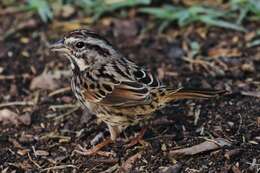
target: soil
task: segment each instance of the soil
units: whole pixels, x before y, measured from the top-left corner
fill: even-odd
[[[165,84],[174,87],[226,89],[229,93],[217,98],[206,100],[183,100],[175,102],[156,113],[155,120],[147,125],[148,129],[144,136],[144,143],[129,148],[125,147],[128,141],[141,130],[142,125],[130,127],[119,137],[118,141],[102,149],[113,156],[85,156],[74,152],[79,149],[79,145],[85,148],[92,148],[91,142],[100,132],[104,132],[104,136],[108,136],[107,127],[82,107],[77,109],[78,105],[76,100],[69,89],[70,83],[70,67],[67,60],[49,51],[48,45],[59,38],[73,27],[66,25],[66,20],[55,21],[44,25],[36,15],[17,13],[1,17],[0,35],[0,110],[7,109],[15,113],[20,117],[27,117],[29,121],[16,123],[2,122],[0,126],[0,169],[4,172],[56,172],[150,172],[256,172],[260,170],[260,54],[260,46],[249,46],[257,38],[256,29],[260,27],[260,23],[250,23],[246,25],[249,32],[243,33],[217,28],[209,28],[203,25],[192,25],[183,29],[172,24],[164,33],[159,33],[154,21],[150,18],[136,14],[132,14],[124,19],[105,17],[90,26],[85,25],[72,16],[81,27],[88,27],[107,38],[111,42],[125,55],[141,66],[145,66],[160,77]],[[168,155],[169,151],[193,146],[217,138],[223,138],[229,141],[230,145],[192,155],[178,157]],[[51,86],[44,86],[39,82],[33,87],[32,82],[37,76],[48,73],[55,79],[47,79]],[[1,105],[5,103],[11,103],[16,101],[21,102],[26,105]]]

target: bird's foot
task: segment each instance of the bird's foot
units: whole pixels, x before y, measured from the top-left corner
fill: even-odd
[[[78,145],[79,150],[74,150],[75,153],[86,156],[100,155],[101,156],[109,157],[115,155],[111,152],[104,151],[100,151],[101,149],[110,144],[114,142],[109,138],[107,139],[106,139],[100,143],[94,146],[90,149],[86,149],[79,145],[79,147]]]
[[[130,140],[130,141],[125,147],[125,148],[129,148],[134,146],[138,144],[140,144],[144,146],[145,146],[149,143],[145,141],[144,140],[143,138],[146,131],[147,131],[147,127],[144,128],[142,128],[138,135]]]

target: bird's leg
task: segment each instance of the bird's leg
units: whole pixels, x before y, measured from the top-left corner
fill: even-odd
[[[142,128],[138,135],[130,140],[130,141],[126,146],[126,148],[129,148],[139,143],[143,145],[146,143],[143,139],[144,135],[148,128],[147,127],[143,127],[145,128]]]
[[[101,149],[110,144],[114,142],[119,134],[120,134],[121,130],[122,129],[118,126],[112,126],[108,124],[108,126],[111,137],[106,139],[100,143],[94,146],[90,149],[84,149],[83,147],[79,146],[80,150],[75,150],[76,153],[87,156],[92,155],[96,155],[109,156],[113,153],[108,152],[100,151]]]
[[[122,129],[120,126],[112,126],[108,124],[107,123],[108,126],[111,138],[112,141],[115,141],[119,134],[121,133]]]

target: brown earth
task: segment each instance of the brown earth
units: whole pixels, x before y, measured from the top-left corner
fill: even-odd
[[[121,135],[119,141],[106,147],[104,151],[110,152],[114,155],[109,157],[99,156],[83,156],[73,152],[80,145],[86,148],[91,148],[90,141],[102,131],[108,136],[105,124],[96,121],[95,117],[82,109],[77,109],[76,101],[69,89],[57,93],[53,92],[70,86],[70,72],[68,62],[57,55],[49,52],[48,47],[49,43],[61,37],[63,33],[70,29],[65,22],[61,23],[55,21],[48,25],[40,23],[37,17],[18,13],[1,17],[0,35],[0,111],[6,108],[23,119],[16,122],[2,122],[0,128],[0,170],[22,172],[100,172],[104,171],[111,172],[116,170],[123,172],[125,168],[129,172],[163,172],[163,168],[171,169],[177,172],[257,172],[260,168],[260,77],[260,47],[249,45],[258,38],[256,31],[260,24],[254,23],[247,24],[248,33],[242,33],[196,25],[185,28],[179,28],[173,25],[163,34],[158,33],[153,20],[140,16],[132,16],[125,19],[104,18],[97,23],[89,27],[106,37],[126,55],[140,65],[145,65],[161,78],[165,84],[176,87],[227,89],[229,94],[215,99],[199,101],[182,101],[176,102],[157,113],[156,119],[149,125],[144,137],[146,145],[138,145],[125,149],[126,141],[140,131],[140,126],[130,127]],[[169,157],[167,153],[172,150],[193,146],[210,139],[212,140],[220,137],[229,141],[231,145],[190,156],[177,157],[173,156]],[[50,74],[43,83],[39,79],[33,87],[32,81],[44,72]],[[19,101],[21,105],[9,105],[15,101]],[[193,45],[201,47],[198,52]],[[77,22],[83,27],[88,26]],[[134,161],[130,164],[129,157]]]

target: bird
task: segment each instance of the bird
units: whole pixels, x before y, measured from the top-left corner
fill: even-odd
[[[66,33],[61,39],[50,46],[50,50],[58,53],[69,60],[73,74],[71,82],[71,88],[76,98],[91,112],[95,114],[97,118],[106,123],[110,133],[110,141],[115,141],[121,132],[128,127],[134,125],[151,118],[156,110],[158,110],[170,103],[182,99],[207,99],[215,97],[226,92],[225,90],[191,89],[167,87],[157,77],[144,67],[139,66],[134,62],[126,57],[107,40],[95,32],[89,29],[78,29]]]

